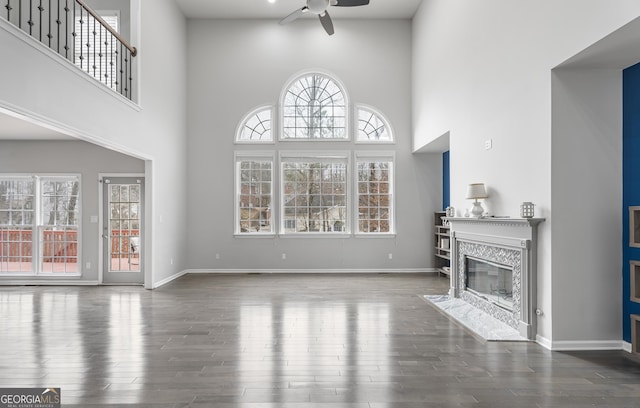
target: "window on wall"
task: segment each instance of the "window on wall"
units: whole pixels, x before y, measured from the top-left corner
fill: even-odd
[[[392,154],[380,154],[356,153],[357,179],[358,233],[377,233],[382,234],[394,232],[393,218],[393,166],[394,162]]]
[[[0,273],[5,274],[48,275],[54,276],[79,274],[78,262],[79,252],[80,196],[80,181],[78,176],[73,175],[51,176],[0,176]]]
[[[236,133],[235,174],[236,203],[235,208],[235,234],[246,236],[292,235],[305,236],[343,236],[349,234],[366,236],[395,234],[394,217],[394,154],[380,151],[372,145],[395,143],[389,124],[380,112],[366,105],[349,106],[347,93],[337,80],[326,74],[312,72],[300,75],[286,85],[281,95],[279,115],[275,117],[273,106],[264,106],[249,112],[240,122]],[[276,152],[243,150],[250,145],[258,145],[266,142],[275,145]],[[326,141],[340,141],[341,150],[326,150]],[[295,150],[296,142],[305,141],[305,151]],[[354,114],[356,126],[350,127],[350,112]]]
[[[356,107],[356,113],[358,124],[357,136],[356,140],[359,142],[387,142],[385,143],[393,142],[391,131],[387,122],[378,111],[371,107],[360,105]]]
[[[270,234],[274,232],[272,222],[273,173],[273,155],[266,155],[262,153],[246,153],[236,155],[236,234]]]
[[[320,140],[344,140],[348,138],[347,129],[347,103],[345,94],[336,81],[326,75],[317,73],[312,73],[301,76],[286,89],[282,103],[282,139]]]
[[[122,50],[117,39],[101,27],[98,21],[83,10],[75,17],[74,60],[75,65],[85,71],[90,73],[101,82],[113,89],[117,89],[119,74],[116,67],[122,64],[118,60],[121,56]],[[97,11],[99,15],[114,31],[119,32],[119,15],[117,11]]]
[[[347,176],[348,156],[328,156],[287,154],[281,156],[281,170],[282,186],[281,195],[282,229],[284,233],[343,233],[348,232],[349,221],[347,208],[348,194],[348,180]]]
[[[236,136],[236,143],[250,143],[273,142],[272,129],[272,116],[273,108],[269,106],[259,108],[249,114],[242,120]]]

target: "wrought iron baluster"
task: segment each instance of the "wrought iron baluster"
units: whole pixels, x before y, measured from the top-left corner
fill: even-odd
[[[51,33],[51,21],[52,15],[51,0],[48,0],[48,32],[47,36],[48,40],[48,44],[49,48],[51,48],[51,44],[52,38],[53,37]]]
[[[122,59],[123,61],[122,50],[123,46],[124,45],[120,44],[120,61],[119,65],[120,83],[120,87],[119,89],[121,94],[123,94],[123,90],[122,92],[124,86],[123,83],[123,74]]]
[[[10,0],[7,0],[7,3],[5,7],[7,11],[7,21],[11,21],[10,17],[12,8]]]
[[[76,44],[77,40],[77,36],[76,29],[77,29],[76,22],[77,17],[76,14],[76,4],[75,0],[71,0],[73,1],[73,19],[71,22],[67,22],[67,26],[68,25],[72,24],[73,29],[72,33],[73,41],[72,45],[73,49],[72,53],[73,59],[74,64],[76,61],[77,55],[76,57],[77,49]]]
[[[113,79],[114,73],[113,52],[114,52],[113,47],[113,40],[114,38],[112,34],[109,35],[111,35],[110,40],[110,65],[109,69],[110,77],[110,87],[113,88],[114,84]]]
[[[39,12],[39,28],[38,33],[39,37],[39,41],[42,42],[42,14],[44,10],[44,9],[42,6],[42,0],[39,0],[39,4],[37,8],[38,8]]]
[[[56,21],[57,27],[57,39],[56,44],[57,52],[60,53],[60,23],[61,25],[60,16],[60,0],[57,0],[57,17]]]
[[[65,53],[65,58],[69,58],[68,54],[69,48],[69,34],[68,30],[69,28],[69,14],[70,10],[68,6],[68,0],[65,0],[65,9],[64,7],[65,13],[65,47],[64,45]]]
[[[95,25],[96,23],[95,17],[93,20],[93,32],[92,30],[93,38],[93,74],[94,78],[98,78],[96,76],[96,69],[97,71],[96,62],[96,36],[97,34]]]
[[[34,24],[33,21],[32,17],[33,5],[33,0],[30,0],[29,3],[29,18],[28,22],[29,28],[29,34],[32,35],[33,35],[32,30]]]
[[[100,48],[98,56],[99,56],[99,78],[100,82],[106,83],[106,82],[103,76],[103,58],[102,60],[103,54],[103,48],[102,35],[104,28],[100,26],[99,31],[99,36],[100,34],[99,40]]]
[[[125,91],[124,95],[128,97],[128,90],[129,90],[128,86],[129,70],[128,72],[129,67],[128,60],[131,58],[129,57],[130,53],[129,50],[125,50],[125,57],[124,61],[125,69],[125,81],[124,85],[125,85],[124,91]]]
[[[132,100],[132,63],[133,57],[131,51],[128,50],[129,56],[129,66],[128,70],[129,74],[129,87],[128,98]]]

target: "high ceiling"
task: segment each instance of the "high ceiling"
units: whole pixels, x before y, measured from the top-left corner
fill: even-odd
[[[219,19],[281,19],[306,4],[306,0],[275,0],[274,4],[266,0],[176,0],[177,4],[188,18]],[[409,19],[413,17],[422,0],[371,0],[369,5],[358,7],[330,7],[330,14],[333,19],[347,18],[362,19]],[[70,137],[26,121],[7,115],[0,111],[0,140],[14,139],[25,140],[37,140],[70,139]]]
[[[187,17],[208,19],[213,18],[236,19],[257,19],[261,18],[274,19],[279,19],[283,18],[295,10],[300,8],[306,4],[306,0],[275,0],[274,4],[266,0],[175,0]],[[397,19],[409,19],[413,17],[422,0],[371,0],[369,5],[358,7],[333,7],[329,10],[332,18]]]

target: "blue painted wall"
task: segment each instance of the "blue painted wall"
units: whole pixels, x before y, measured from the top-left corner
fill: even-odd
[[[450,206],[450,155],[448,150],[442,154],[442,167],[443,165],[442,172],[443,176],[442,189],[442,208],[443,210]]]
[[[633,248],[629,246],[629,206],[640,206],[640,63],[623,70],[623,272],[623,291],[622,295],[623,303],[623,340],[631,342],[631,333],[630,314],[640,314],[640,303],[630,301],[630,275],[629,260],[635,260],[640,261],[640,248]]]

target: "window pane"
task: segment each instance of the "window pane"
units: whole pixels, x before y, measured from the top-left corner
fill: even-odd
[[[33,274],[32,234],[33,228],[33,210],[35,183],[33,178],[21,177],[23,178],[0,178],[0,274]]]
[[[271,131],[272,111],[272,107],[267,107],[249,115],[244,121],[237,136],[237,141],[250,142],[268,142],[273,140]]]
[[[390,183],[392,179],[391,175],[392,161],[364,161],[358,163],[358,223],[359,233],[389,233],[393,231],[392,225],[391,208],[391,198]]]
[[[252,160],[241,160],[238,162],[236,178],[238,183],[237,220],[238,232],[247,234],[256,233],[272,233],[271,214],[272,180],[272,170],[273,164],[271,159],[266,160],[260,159],[254,159]]]
[[[391,133],[387,125],[380,114],[369,108],[362,107],[358,107],[357,111],[358,125],[357,141],[378,142],[389,142],[393,141]]]
[[[309,74],[299,79],[289,87],[285,94],[283,102],[283,138],[288,139],[346,139],[346,100],[343,92],[335,81],[321,74]]]
[[[347,214],[346,207],[346,185],[347,181],[346,172],[346,161],[332,162],[310,159],[302,159],[295,161],[283,163],[283,202],[284,226],[285,232],[345,232]]]
[[[42,223],[38,233],[41,257],[39,264],[40,272],[47,274],[74,274],[79,272],[78,259],[78,235],[80,216],[80,184],[78,178],[74,176],[49,178],[44,176],[41,180],[41,212],[40,216]]]

